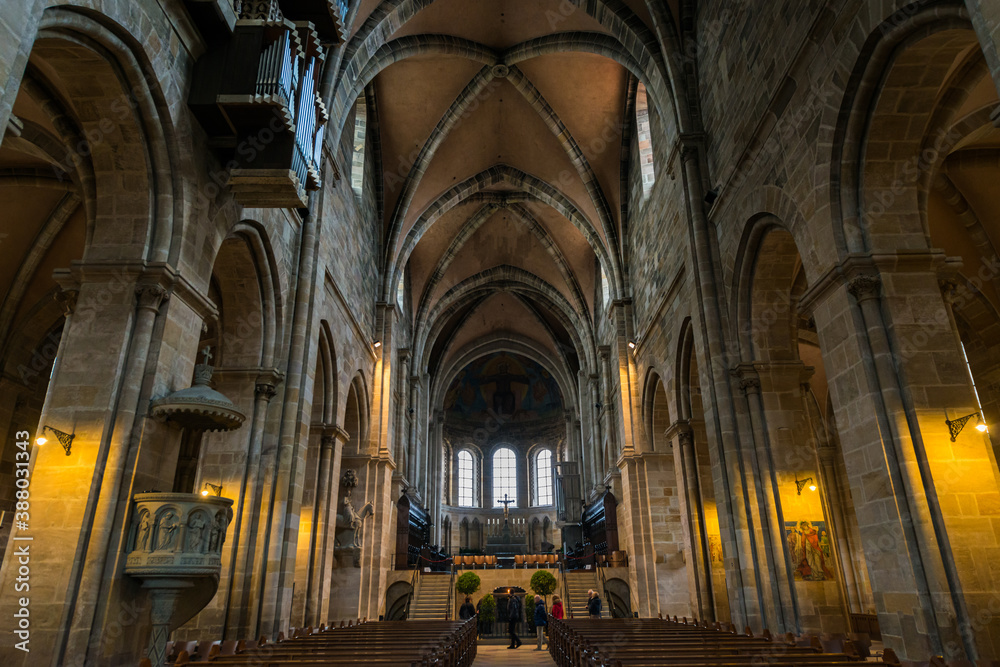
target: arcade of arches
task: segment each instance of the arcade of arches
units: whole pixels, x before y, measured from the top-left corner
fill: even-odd
[[[430,544],[452,553],[483,547],[505,492],[531,551],[563,546],[554,465],[578,471],[586,503],[612,490],[632,611],[730,621],[758,632],[846,632],[853,614],[876,614],[884,642],[904,658],[1000,658],[1000,4],[989,0],[729,1],[716,0],[0,0],[0,512],[0,653],[10,665],[137,664],[154,632],[156,555],[190,550],[213,568],[173,637],[242,639],[333,620],[390,614],[397,502],[404,492],[430,515]],[[15,617],[30,596],[30,654],[16,648]]]

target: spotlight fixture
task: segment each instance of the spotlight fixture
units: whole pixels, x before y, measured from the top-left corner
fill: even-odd
[[[208,496],[211,491],[216,497],[221,497],[223,486],[221,485],[216,485],[206,482],[202,491],[201,492],[201,496]]]
[[[634,350],[636,346],[636,345],[635,341],[631,340],[628,342],[628,346],[629,348]]]
[[[67,456],[71,455],[71,446],[72,442],[75,437],[75,434],[66,433],[45,424],[42,429],[42,435],[36,438],[36,445],[43,445],[47,443],[48,439],[44,437],[45,431],[51,431],[63,447]]]
[[[967,422],[975,416],[979,422],[975,428],[980,432],[987,432],[987,425],[982,419],[981,413],[976,412],[959,418],[955,420],[950,420],[946,418],[945,422],[949,429],[951,442],[955,442],[957,437],[964,428]]]
[[[704,199],[705,203],[711,206],[715,202],[719,195],[719,191],[716,187],[706,192]]]
[[[801,495],[802,490],[807,484],[810,491],[816,491],[817,487],[815,483],[813,482],[813,478],[809,477],[801,480],[798,479],[796,473],[795,481],[798,495]]]

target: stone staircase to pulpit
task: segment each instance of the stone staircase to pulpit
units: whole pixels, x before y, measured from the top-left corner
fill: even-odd
[[[452,578],[448,573],[422,573],[418,575],[418,580],[413,599],[410,604],[407,620],[415,620],[448,619]]]

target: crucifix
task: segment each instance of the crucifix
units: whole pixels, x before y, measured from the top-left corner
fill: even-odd
[[[509,510],[508,505],[516,501],[508,499],[508,494],[504,493],[504,498],[505,499],[498,501],[504,505],[503,511],[504,515],[505,523],[507,523],[509,515]]]
[[[206,345],[201,351],[204,356],[204,365],[208,365],[213,356],[211,353],[211,346]]]

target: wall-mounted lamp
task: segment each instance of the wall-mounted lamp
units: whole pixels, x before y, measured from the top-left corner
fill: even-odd
[[[599,402],[597,403],[595,403],[594,407],[599,410],[602,408],[602,404]]]
[[[201,496],[208,496],[211,491],[216,497],[221,497],[223,486],[221,485],[216,485],[206,482],[202,491],[201,492]]]
[[[946,418],[945,422],[949,429],[951,438],[951,442],[955,442],[957,437],[961,432],[966,424],[971,418],[976,417],[979,422],[975,428],[980,432],[987,432],[987,427],[985,422],[981,421],[981,414],[977,412],[959,418],[955,420],[950,420]]]
[[[801,495],[802,490],[807,484],[810,491],[816,491],[817,487],[812,478],[810,477],[801,480],[797,479],[797,473],[796,476],[795,481],[798,495]]]
[[[67,456],[71,455],[71,446],[72,442],[75,437],[75,434],[66,433],[45,424],[42,429],[43,434],[47,431],[51,431],[63,447]],[[35,441],[37,445],[45,445],[49,440],[43,436],[45,435],[40,435]]]
[[[628,343],[628,346],[629,348],[634,350],[636,346],[636,345],[635,341],[630,340]]]
[[[380,348],[382,344],[381,341],[376,341],[373,343],[373,347],[376,349]]]

